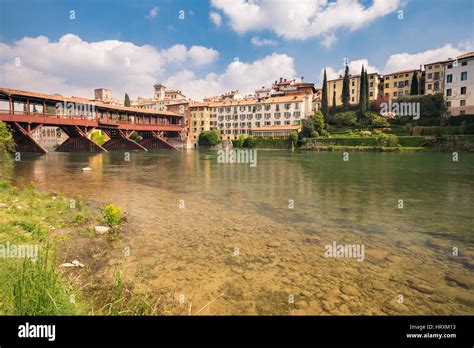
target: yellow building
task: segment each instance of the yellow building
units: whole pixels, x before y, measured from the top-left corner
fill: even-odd
[[[391,99],[396,98],[402,96],[410,95],[413,76],[415,73],[418,79],[418,94],[421,94],[422,89],[422,80],[421,82],[422,73],[420,69],[413,69],[415,70],[410,70],[395,72],[390,74],[384,75],[383,80],[383,92],[385,96]]]
[[[340,78],[327,81],[328,99],[328,104],[330,108],[333,106],[333,97],[335,92],[336,100],[336,106],[342,105],[342,98],[343,76],[338,77]],[[350,95],[349,102],[352,104],[356,104],[359,102],[360,92],[360,75],[350,75],[349,90]],[[370,73],[372,74],[368,74],[369,90],[369,100],[371,101],[376,100],[379,93],[381,78],[379,74],[375,73]]]
[[[197,102],[192,100],[189,105],[189,116],[190,114],[189,124],[188,139],[193,147],[198,141],[200,133],[211,130],[211,121],[210,108],[208,103]]]
[[[444,71],[443,64],[446,62],[434,62],[436,63],[424,64],[425,69],[424,90],[425,94],[443,93],[443,82],[444,78],[443,71]]]

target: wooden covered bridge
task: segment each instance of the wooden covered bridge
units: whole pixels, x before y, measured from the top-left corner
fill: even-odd
[[[185,129],[183,116],[174,112],[146,110],[102,103],[82,98],[51,95],[0,87],[0,121],[7,123],[13,131],[17,151],[25,152],[48,153],[32,136],[33,132],[43,126],[58,127],[69,136],[56,150],[64,152],[104,152],[112,150],[137,150],[146,151],[150,149],[177,149],[171,144],[185,139]],[[91,132],[98,129],[106,134],[110,139],[101,146],[92,141],[89,137]],[[130,139],[130,134],[136,131],[142,140],[136,141]]]

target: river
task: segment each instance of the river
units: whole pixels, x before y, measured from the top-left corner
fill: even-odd
[[[52,190],[71,196],[79,195],[97,204],[114,203],[126,211],[128,221],[122,232],[120,245],[101,271],[107,276],[119,265],[130,279],[140,277],[158,293],[168,291],[192,314],[313,314],[318,315],[341,314],[474,314],[474,235],[473,230],[474,194],[474,155],[461,153],[457,162],[447,153],[350,153],[346,162],[341,152],[300,152],[259,150],[257,166],[218,163],[216,151],[160,151],[144,153],[132,152],[128,162],[123,153],[88,154],[76,153],[52,153],[42,156],[24,155],[14,168],[15,183],[20,186],[33,182],[38,188]],[[335,244],[352,245],[364,253],[355,257],[328,257],[327,249]],[[80,169],[89,166],[93,170],[86,172]],[[121,253],[125,247],[131,253]]]

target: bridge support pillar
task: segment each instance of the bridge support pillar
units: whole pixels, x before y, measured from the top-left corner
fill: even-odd
[[[129,138],[129,135],[118,129],[112,129],[108,130],[103,131],[111,138],[102,146],[109,151],[120,150],[143,151],[147,151],[147,148],[146,148],[140,144]]]
[[[41,126],[41,124],[37,124],[32,127],[30,124],[25,125],[21,125],[20,123],[15,122],[11,124],[13,132],[13,139],[16,145],[15,150],[19,152],[32,152],[34,153],[45,154],[49,152],[42,146],[33,139],[32,134],[33,131]]]
[[[69,137],[55,150],[58,152],[108,152],[105,148],[97,144],[87,137],[88,132],[86,129],[82,129],[76,126],[66,127],[60,127]]]
[[[168,142],[162,135],[157,133],[158,132],[150,131],[142,131],[144,132],[139,132],[139,133],[142,138],[139,142],[140,145],[148,149],[148,150],[159,149],[172,149],[177,150],[177,148]]]

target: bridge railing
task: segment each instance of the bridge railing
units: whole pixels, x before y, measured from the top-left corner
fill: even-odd
[[[20,110],[16,110],[13,112],[9,110],[0,109],[0,114],[4,114],[24,116],[33,117],[44,117],[62,119],[71,119],[93,121],[97,120],[100,124],[117,125],[150,125],[173,126],[182,126],[180,123],[176,124],[169,122],[165,119],[158,119],[158,122],[143,122],[143,120],[124,120],[107,118],[94,115],[83,114],[75,115],[71,115],[59,113],[27,112]],[[130,116],[135,118],[137,116]]]

